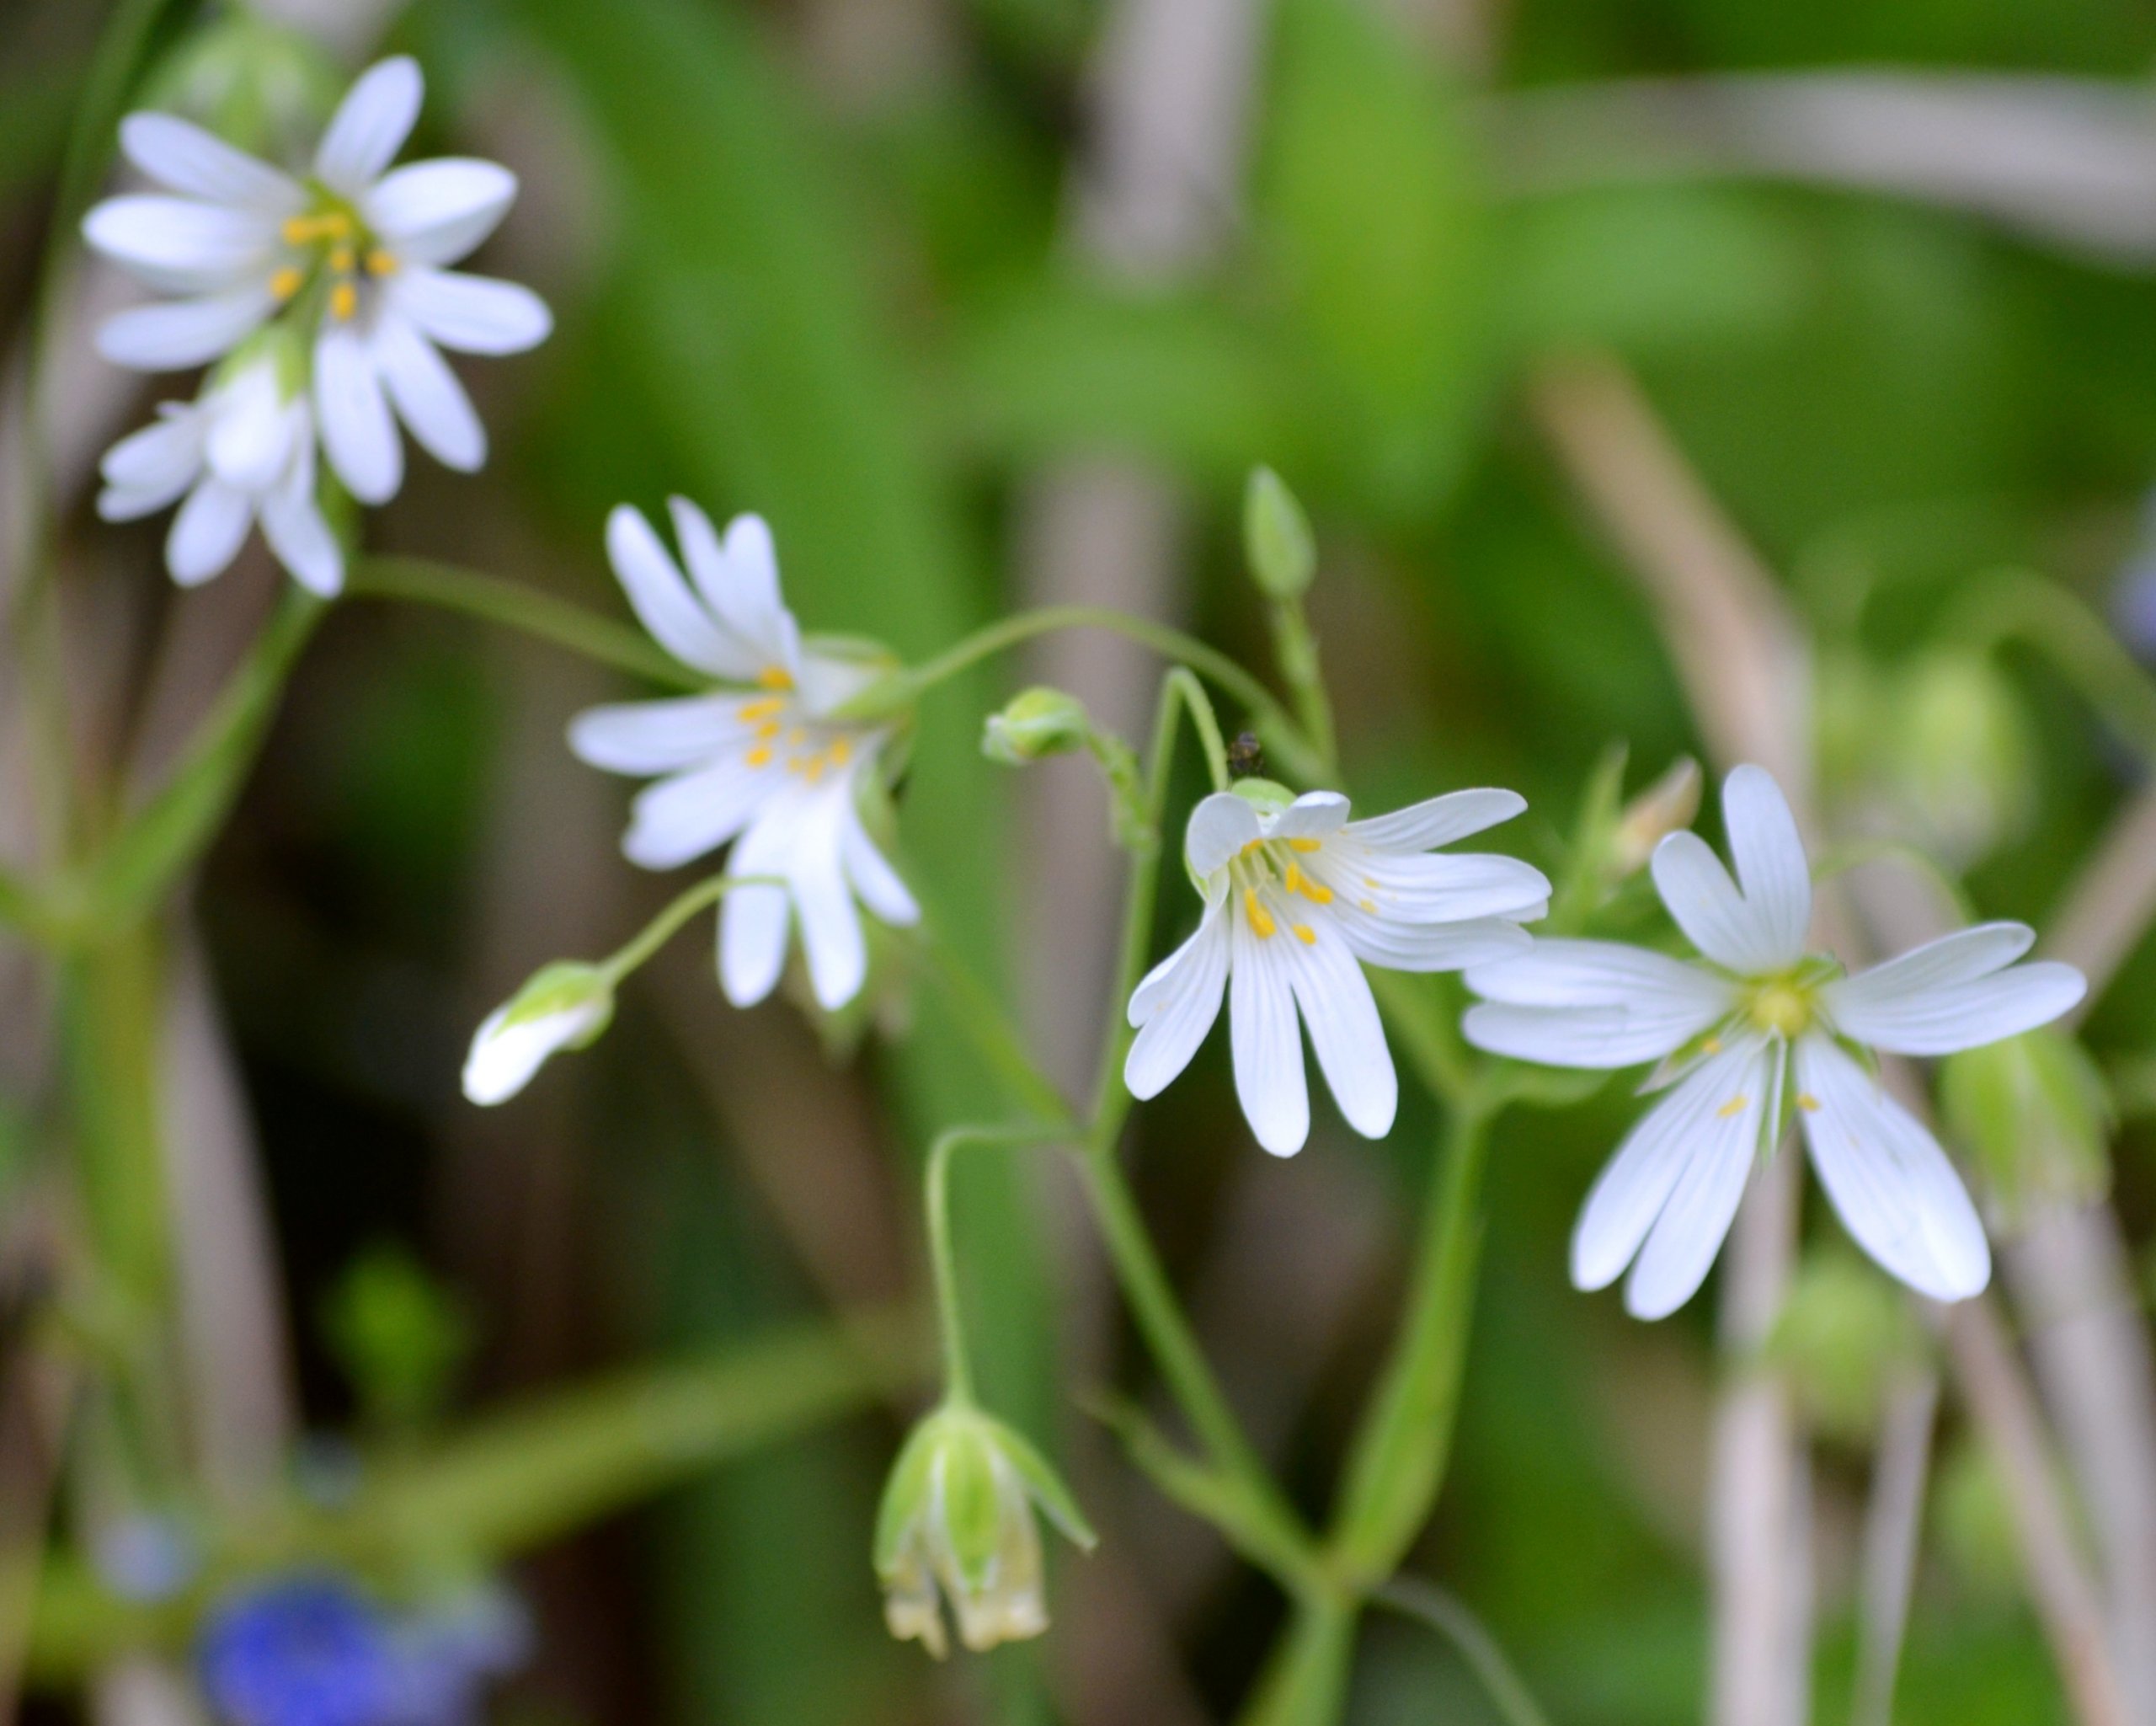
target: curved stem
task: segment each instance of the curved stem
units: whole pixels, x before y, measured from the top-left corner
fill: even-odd
[[[707,692],[715,681],[679,663],[638,630],[522,585],[430,559],[405,557],[370,557],[355,560],[348,572],[346,592],[353,597],[397,600],[430,605],[520,631],[655,683],[689,692]]]
[[[1187,708],[1203,748],[1214,789],[1219,791],[1228,789],[1230,777],[1225,745],[1217,715],[1199,680],[1187,666],[1177,665],[1165,676],[1163,699],[1179,698]],[[1154,826],[1157,832],[1158,810],[1154,810]]]
[[[2125,741],[2145,760],[2156,760],[2156,687],[2101,618],[2060,586],[2027,571],[2008,571],[1974,587],[1956,604],[1940,632],[1985,651],[2016,639],[2046,655],[2095,708],[2117,728]]]
[[[947,1381],[947,1402],[969,1407],[973,1402],[973,1379],[963,1322],[948,1213],[948,1169],[955,1152],[969,1146],[1008,1146],[1039,1142],[1061,1136],[1067,1129],[1059,1124],[1002,1126],[962,1126],[945,1130],[932,1144],[925,1163],[924,1189],[927,1233]]]
[[[1098,628],[1122,634],[1204,676],[1245,705],[1294,774],[1309,780],[1325,777],[1326,759],[1305,736],[1285,706],[1246,670],[1231,658],[1184,632],[1109,608],[1065,605],[1021,612],[983,628],[931,659],[893,676],[839,711],[842,717],[866,719],[910,706],[928,690],[991,656],[1040,635],[1072,628]]]
[[[1508,1726],[1548,1726],[1548,1718],[1488,1629],[1466,1606],[1448,1592],[1421,1579],[1401,1576],[1374,1592],[1373,1600],[1396,1612],[1431,1627],[1449,1641],[1470,1666]]]
[[[616,984],[648,960],[693,915],[723,899],[733,889],[750,885],[785,886],[782,879],[774,876],[734,876],[721,874],[693,885],[665,906],[640,932],[600,965],[610,985]]]

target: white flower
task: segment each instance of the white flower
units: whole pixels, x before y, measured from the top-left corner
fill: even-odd
[[[2086,983],[2072,966],[2050,962],[2015,965],[2035,938],[2025,925],[1999,922],[1959,931],[1853,976],[1805,947],[1812,900],[1809,865],[1788,804],[1767,772],[1747,765],[1728,775],[1722,802],[1737,880],[1702,839],[1685,831],[1665,837],[1652,857],[1653,880],[1673,918],[1704,957],[1693,962],[1600,941],[1538,940],[1528,956],[1469,970],[1468,986],[1486,999],[1465,1015],[1468,1039],[1492,1052],[1561,1066],[1610,1068],[1660,1060],[1674,1087],[1630,1132],[1591,1191],[1573,1235],[1571,1271],[1578,1287],[1603,1288],[1632,1264],[1625,1304],[1635,1315],[1653,1319],[1677,1309],[1699,1288],[1727,1232],[1754,1162],[1779,1140],[1785,1095],[1792,1095],[1815,1169],[1851,1236],[1887,1270],[1922,1293],[1948,1301],[1976,1294],[1989,1280],[1989,1248],[1973,1206],[1944,1152],[1918,1119],[1885,1093],[1863,1050],[1933,1056],[1984,1045],[2048,1023],[2079,1001]]]
[[[276,557],[302,585],[326,598],[340,590],[344,574],[342,553],[316,502],[313,433],[306,398],[287,392],[276,356],[265,352],[222,379],[214,377],[194,403],[164,403],[159,421],[120,441],[100,463],[105,486],[98,500],[99,513],[107,521],[129,521],[152,514],[184,496],[168,537],[165,557],[173,578],[185,586],[204,583],[227,568],[257,521]]]
[[[1154,1097],[1187,1066],[1218,1016],[1224,988],[1230,997],[1234,1071],[1241,1103],[1261,1145],[1277,1156],[1294,1154],[1307,1138],[1309,1110],[1298,1011],[1332,1094],[1351,1127],[1373,1139],[1388,1132],[1396,1113],[1397,1081],[1373,997],[1358,961],[1405,971],[1459,970],[1527,950],[1529,939],[1515,922],[1545,915],[1550,884],[1534,868],[1504,856],[1422,854],[1518,815],[1526,804],[1508,790],[1466,790],[1437,798],[1380,818],[1349,823],[1347,798],[1326,790],[1294,798],[1264,781],[1244,780],[1235,791],[1210,794],[1193,810],[1186,834],[1185,862],[1207,905],[1198,932],[1138,985],[1128,1008],[1137,1033],[1125,1065],[1125,1082],[1139,1098]]]
[[[608,522],[608,553],[632,607],[655,639],[680,662],[733,687],[700,696],[599,708],[579,716],[570,729],[571,747],[586,762],[612,772],[664,776],[637,796],[623,849],[632,862],[653,869],[673,868],[735,839],[726,871],[734,877],[776,877],[787,884],[753,884],[733,889],[720,911],[719,977],[729,1001],[744,1007],[767,997],[782,975],[792,920],[798,915],[814,997],[828,1011],[849,1002],[865,981],[867,952],[855,897],[889,925],[916,923],[920,908],[864,828],[859,807],[891,728],[836,719],[832,711],[878,676],[884,666],[803,644],[796,622],[782,601],[772,537],[760,516],[737,516],[722,539],[701,509],[677,497],[670,506],[692,585],[638,510],[617,507]]]
[[[566,961],[548,965],[530,979],[515,997],[489,1014],[475,1032],[462,1075],[463,1093],[472,1103],[489,1107],[506,1101],[521,1091],[550,1056],[563,1050],[587,1047],[605,1030],[613,1014],[612,979],[600,967]]]
[[[552,326],[547,307],[525,287],[446,270],[481,243],[503,217],[517,190],[514,174],[490,162],[451,158],[388,168],[418,117],[424,83],[416,62],[402,56],[380,62],[359,78],[333,117],[307,179],[294,178],[175,116],[138,112],[122,122],[121,146],[129,160],[166,190],[108,199],[88,212],[83,228],[88,242],[157,291],[181,297],[121,313],[100,330],[99,350],[116,363],[143,370],[182,369],[219,358],[287,307],[313,346],[313,391],[324,450],[345,486],[363,503],[385,502],[400,486],[403,457],[390,407],[421,444],[449,466],[469,472],[485,460],[484,428],[437,348],[487,354],[518,352],[543,339]]]

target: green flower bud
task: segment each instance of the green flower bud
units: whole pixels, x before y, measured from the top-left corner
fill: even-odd
[[[1983,1173],[1994,1207],[2009,1226],[2025,1219],[2032,1209],[2052,1201],[2083,1201],[2100,1196],[2109,1184],[2108,1142],[2113,1118],[2110,1098],[2100,1073],[2070,1034],[2057,1027],[2047,1027],[1948,1057],[1940,1073],[1940,1106],[1951,1133],[1973,1155]]]
[[[1294,794],[1283,785],[1267,778],[1251,777],[1236,780],[1230,787],[1230,793],[1246,800],[1262,815],[1276,815],[1294,802]]]
[[[1023,691],[985,721],[981,749],[989,758],[1007,765],[1018,766],[1049,756],[1070,752],[1088,745],[1093,728],[1086,708],[1075,697],[1052,687],[1037,687]]]
[[[1670,833],[1689,828],[1698,814],[1702,795],[1702,777],[1698,762],[1689,756],[1678,758],[1662,776],[1625,806],[1612,835],[1609,856],[1611,872],[1619,878],[1628,877],[1646,865],[1659,842]]]
[[[1081,1547],[1091,1549],[1097,1539],[1060,1479],[1035,1449],[1009,1427],[970,1407],[945,1405],[916,1426],[894,1466],[878,1515],[873,1563],[884,1591],[887,1626],[894,1638],[919,1640],[937,1659],[948,1652],[943,1609],[947,1603],[963,1645],[975,1653],[1042,1633],[1048,1623],[1043,1594],[1043,1558],[1035,1509]]]
[[[475,1034],[462,1074],[464,1094],[473,1103],[493,1106],[520,1093],[548,1057],[561,1048],[581,1049],[596,1039],[611,1021],[614,1007],[611,978],[600,966],[562,960],[542,968],[506,1003],[488,1017]]]
[[[1835,1250],[1810,1254],[1801,1267],[1769,1342],[1769,1355],[1783,1370],[1815,1428],[1855,1444],[1875,1434],[1891,1381],[1911,1360],[1922,1357],[1923,1339],[1900,1292],[1872,1267],[1844,1252]]]
[[[1246,554],[1252,575],[1260,589],[1274,600],[1297,600],[1310,587],[1315,571],[1316,553],[1309,521],[1297,500],[1273,470],[1262,466],[1252,470],[1246,488],[1243,521]]]

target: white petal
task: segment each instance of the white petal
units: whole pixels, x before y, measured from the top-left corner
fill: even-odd
[[[424,95],[424,80],[416,61],[402,55],[377,63],[361,75],[341,102],[319,144],[315,160],[315,174],[330,188],[355,200],[360,198],[394,158],[416,122]]]
[[[276,227],[274,219],[243,210],[182,198],[143,195],[109,199],[93,208],[84,219],[83,232],[88,243],[160,291],[178,293],[219,293],[259,276],[266,286]]]
[[[1432,923],[1406,922],[1364,911],[1359,905],[1337,899],[1331,908],[1336,923],[1352,951],[1365,963],[1392,970],[1423,973],[1460,970],[1498,962],[1528,953],[1533,942],[1528,933],[1508,918],[1486,917]]]
[[[205,426],[200,414],[184,409],[128,436],[109,449],[100,462],[100,474],[111,489],[99,499],[99,513],[107,520],[132,520],[165,507],[192,486],[202,470]]]
[[[1291,938],[1278,932],[1269,939],[1258,938],[1244,916],[1230,909],[1231,948],[1230,997],[1231,1045],[1237,1095],[1259,1144],[1272,1155],[1288,1156],[1299,1150],[1308,1136],[1309,1113],[1306,1082],[1294,999],[1284,959],[1267,950]],[[1224,800],[1219,794],[1206,802]]]
[[[1518,917],[1544,904],[1552,890],[1540,870],[1519,860],[1494,854],[1378,852],[1355,839],[1343,836],[1301,860],[1307,871],[1346,903],[1374,906],[1371,914],[1412,923],[1444,922],[1493,916]]]
[[[1369,986],[1358,965],[1327,918],[1318,915],[1304,924],[1316,938],[1307,944],[1289,927],[1274,938],[1287,961],[1291,983],[1322,1073],[1343,1117],[1355,1130],[1368,1138],[1382,1138],[1393,1126],[1398,1100],[1397,1077]]]
[[[1607,942],[1538,939],[1524,957],[1474,969],[1465,977],[1470,988],[1495,1004],[1472,1007],[1463,1024],[1470,1040],[1489,1050],[1545,1064],[1604,1069],[1661,1059],[1706,1030],[1736,1007],[1737,990],[1725,980],[1699,966],[1635,947]]]
[[[841,842],[842,861],[854,891],[878,917],[892,927],[910,927],[920,922],[921,912],[917,900],[866,831],[857,812],[850,809]]]
[[[1920,1123],[1883,1093],[1874,1078],[1825,1036],[1800,1039],[1796,1052],[1799,1110],[1814,1166],[1833,1206],[1853,1237],[1881,1267],[1921,1292],[1944,1301],[1966,1298],[1981,1290],[1989,1280],[1990,1256],[1982,1226],[1963,1185],[1940,1147]]]
[[[1725,866],[1704,840],[1689,831],[1669,834],[1658,844],[1650,864],[1656,887],[1673,920],[1705,956],[1742,975],[1758,975],[1780,970],[1792,961],[1764,921],[1742,896]]]
[[[1527,808],[1525,799],[1512,791],[1499,789],[1468,789],[1438,796],[1379,817],[1350,824],[1347,832],[1376,849],[1418,852],[1444,845],[1515,817]]]
[[[735,675],[736,657],[718,625],[691,591],[685,579],[645,517],[631,505],[622,505],[610,513],[606,539],[611,560],[632,606],[650,634],[678,660],[718,676]]]
[[[1739,882],[1765,939],[1782,955],[1779,962],[1790,965],[1803,955],[1811,916],[1812,890],[1809,863],[1792,812],[1778,783],[1764,767],[1741,764],[1726,778],[1723,790],[1723,817]]]
[[[719,922],[719,970],[723,991],[736,1007],[751,1006],[770,996],[782,973],[792,915],[792,900],[785,886],[759,884],[734,888],[722,904]],[[744,836],[728,860],[728,873],[735,877],[783,874],[800,811],[799,799],[791,797],[776,798]]]
[[[1227,977],[1230,943],[1230,913],[1224,906],[1209,906],[1198,929],[1184,944],[1155,967],[1133,993],[1129,1007],[1129,1020],[1139,1030],[1126,1058],[1123,1078],[1132,1094],[1143,1100],[1154,1097],[1185,1069],[1218,1018]]]
[[[386,309],[372,338],[374,359],[397,413],[420,445],[446,466],[460,472],[473,472],[483,465],[487,452],[486,432],[467,393],[436,349],[406,319]]]
[[[253,519],[253,505],[248,495],[214,478],[205,478],[194,489],[175,517],[167,541],[167,563],[173,579],[183,585],[195,586],[221,573],[229,565],[244,542]]]
[[[274,365],[265,362],[249,365],[217,393],[210,416],[205,456],[209,471],[227,484],[258,495],[284,478],[291,468],[296,439],[307,430],[303,409],[297,416],[286,411]]]
[[[305,190],[291,177],[188,120],[153,111],[127,115],[119,127],[121,151],[143,173],[172,191],[217,203],[241,206],[280,218],[298,212],[307,202]]]
[[[589,1003],[508,1025],[510,1006],[504,1005],[488,1016],[475,1034],[462,1076],[463,1093],[471,1102],[483,1106],[497,1105],[520,1093],[550,1055],[582,1037],[604,1010],[603,1003]]]
[[[515,174],[498,163],[471,158],[442,158],[406,165],[387,174],[368,192],[364,206],[371,227],[391,243],[400,263],[437,266],[457,261],[482,243],[499,222],[519,190]]]
[[[1335,791],[1319,790],[1303,794],[1273,819],[1267,830],[1268,836],[1283,840],[1294,837],[1322,839],[1340,831],[1345,825],[1350,805],[1348,798]]]
[[[1751,1042],[1705,1061],[1636,1125],[1599,1175],[1582,1210],[1571,1242],[1571,1274],[1575,1285],[1588,1290],[1608,1285],[1630,1264],[1702,1146],[1718,1113],[1742,1088],[1760,1054],[1760,1045]]]
[[[1186,831],[1185,857],[1189,868],[1201,879],[1209,877],[1231,860],[1245,845],[1262,836],[1257,811],[1248,801],[1231,793],[1216,792],[1202,799],[1193,810]]]
[[[2086,981],[2078,969],[2054,960],[2013,965],[1989,977],[1881,998],[1860,996],[1852,1001],[1847,985],[1824,991],[1822,997],[1836,1028],[1856,1040],[1890,1052],[1915,1055],[1942,1055],[1998,1041],[2050,1023],[2076,1006],[2086,993]]]
[[[275,309],[275,301],[265,282],[245,286],[224,294],[137,307],[115,315],[100,327],[95,341],[99,354],[115,365],[149,371],[181,370],[207,363],[225,355],[263,323]]]
[[[739,716],[741,698],[733,696],[702,696],[603,706],[577,715],[569,726],[568,739],[573,753],[590,765],[612,772],[636,774],[665,772],[710,759],[715,753],[744,739],[750,728]]]
[[[797,832],[787,874],[799,919],[813,993],[825,1012],[841,1008],[860,991],[867,974],[867,950],[859,914],[846,876],[842,858],[843,830],[851,806],[851,787],[843,782],[811,798]]]
[[[460,273],[413,265],[389,277],[387,291],[389,302],[440,345],[457,351],[497,355],[526,351],[546,339],[552,328],[550,311],[537,296],[520,285]]]
[[[403,478],[403,448],[373,361],[357,332],[347,324],[327,329],[316,345],[314,391],[317,418],[325,452],[341,481],[359,501],[372,505],[386,502],[398,492]]]
[[[1471,1006],[1463,1016],[1462,1032],[1470,1044],[1488,1052],[1540,1065],[1590,1070],[1612,1069],[1661,1059],[1687,1039],[1666,1034],[1657,1029],[1635,1025],[1620,1007],[1556,1008],[1484,1002]]]
[[[343,589],[344,553],[316,502],[312,462],[308,458],[296,464],[291,479],[262,500],[259,515],[264,537],[281,564],[304,588],[323,598],[334,597]]]
[[[716,638],[725,653],[724,675],[751,681],[774,667],[792,676],[798,671],[798,642],[776,645],[742,628],[730,559],[707,514],[689,500],[677,496],[669,499],[670,510],[690,580],[715,625]]]
[[[1704,1117],[1691,1131],[1689,1158],[1640,1252],[1626,1285],[1625,1308],[1636,1317],[1652,1320],[1665,1317],[1685,1303],[1701,1285],[1728,1232],[1758,1155],[1767,1103],[1774,1085],[1773,1067],[1781,1059],[1779,1045],[1762,1051],[1755,1045],[1750,1060],[1718,1090],[1703,1096]]]
[[[2005,970],[2033,944],[2033,932],[2019,922],[1993,922],[1956,932],[1822,989],[1822,1002],[1836,1028],[1858,1040],[1901,1054],[1937,1055],[1972,1047],[2047,1023],[2076,1005],[2085,991],[2085,981],[2072,968],[2049,962]]]
[[[782,782],[773,769],[750,767],[739,756],[731,756],[708,767],[660,780],[638,794],[633,801],[632,823],[623,840],[623,852],[634,864],[650,869],[669,869],[702,855],[735,836],[782,788]]]

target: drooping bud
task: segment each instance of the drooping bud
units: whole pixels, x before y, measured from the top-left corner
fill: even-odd
[[[1246,488],[1243,521],[1246,554],[1253,580],[1269,597],[1283,601],[1298,599],[1309,590],[1315,573],[1316,554],[1310,527],[1300,505],[1278,474],[1262,465],[1252,470]]]
[[[1049,756],[1070,752],[1087,745],[1092,729],[1087,710],[1075,697],[1053,687],[1037,687],[1024,690],[985,721],[982,745],[983,754],[1005,765],[1021,766]]]
[[[1611,873],[1620,879],[1632,875],[1646,865],[1658,843],[1668,835],[1689,827],[1698,814],[1702,794],[1702,777],[1698,762],[1689,756],[1677,759],[1660,778],[1626,804],[1620,815],[1610,841],[1609,863]]]
[[[1048,1623],[1043,1590],[1043,1558],[1036,1509],[1081,1548],[1091,1549],[1097,1538],[1056,1473],[1033,1446],[1009,1427],[969,1406],[945,1405],[919,1424],[901,1451],[888,1482],[878,1518],[873,1563],[885,1594],[886,1623],[894,1638],[919,1640],[938,1659],[948,1651],[944,1609],[947,1606],[963,1644],[975,1653],[1042,1633]]]
[[[2056,1027],[2047,1027],[1950,1056],[1940,1077],[1941,1109],[1953,1136],[1974,1155],[1985,1176],[1989,1196],[2002,1221],[2010,1227],[2047,1203],[2084,1201],[2100,1196],[2108,1186],[2111,1103],[2103,1078],[2072,1034]]]
[[[517,1094],[552,1054],[561,1049],[581,1049],[597,1039],[611,1020],[614,1007],[611,980],[600,966],[563,960],[542,968],[509,1002],[489,1015],[476,1031],[462,1074],[462,1087],[469,1101],[483,1105],[498,1104]]]

